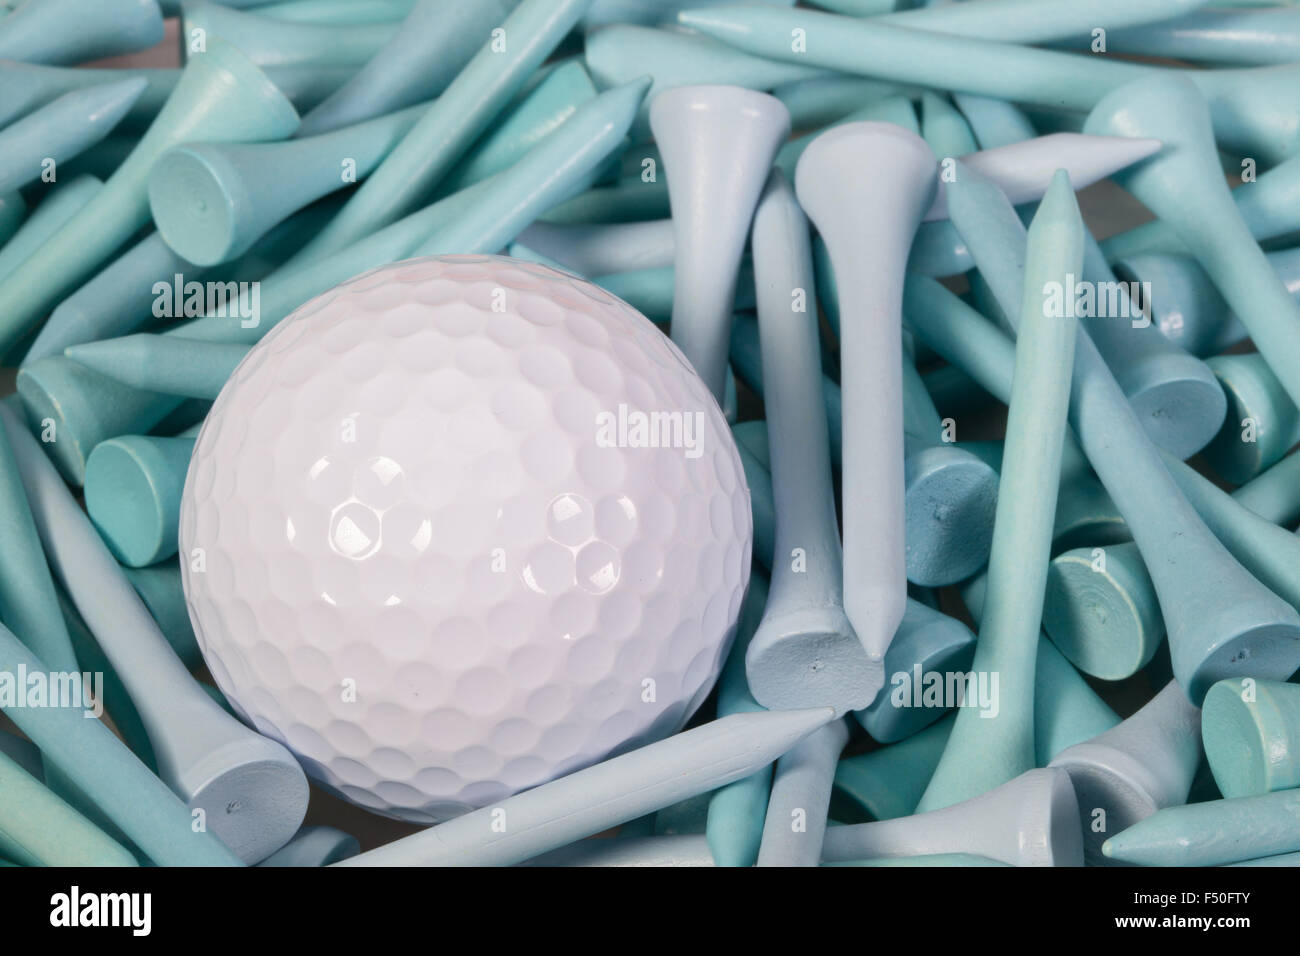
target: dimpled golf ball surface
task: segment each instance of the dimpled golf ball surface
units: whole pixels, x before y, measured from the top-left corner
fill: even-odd
[[[706,697],[730,644],[749,573],[751,526],[749,496],[731,434],[712,397],[678,350],[645,317],[593,284],[533,263],[492,256],[444,256],[405,261],[364,274],[310,301],[278,325],[246,357],[219,396],[197,440],[183,498],[180,533],[188,607],[207,665],[229,702],[252,726],[292,748],[313,778],[360,806],[409,822],[437,822],[675,732]],[[636,432],[637,414],[678,415],[700,428]]]

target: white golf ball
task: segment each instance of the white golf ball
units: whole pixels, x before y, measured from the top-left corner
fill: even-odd
[[[707,696],[729,648],[750,569],[750,499],[731,432],[708,390],[669,339],[631,307],[589,282],[532,263],[494,256],[440,256],[402,262],[361,275],[308,302],[272,330],[247,356],[218,397],[197,440],[181,504],[180,543],[189,611],[207,664],[228,702],[254,727],[290,747],[312,777],[356,804],[405,821],[437,822],[677,731]]]

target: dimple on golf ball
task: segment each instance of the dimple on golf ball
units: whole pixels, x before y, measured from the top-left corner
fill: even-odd
[[[442,256],[399,262],[351,280],[301,306],[252,348],[215,403],[197,440],[181,504],[180,543],[188,607],[208,668],[231,705],[259,731],[288,745],[315,779],[356,804],[408,822],[437,822],[677,731],[708,694],[730,644],[750,569],[751,518],[748,492],[731,434],[713,398],[679,351],[641,314],[593,284],[540,265],[494,256]]]

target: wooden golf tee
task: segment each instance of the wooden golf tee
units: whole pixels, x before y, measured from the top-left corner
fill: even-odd
[[[1064,171],[1069,174],[1073,189],[1080,190],[1106,177],[1113,171],[1126,168],[1159,152],[1160,140],[1150,137],[1127,137],[1057,133],[970,153],[961,158],[963,164],[996,182],[1012,203],[1017,205],[1040,199],[1049,187],[1055,172]],[[947,181],[941,180],[934,202],[925,215],[925,222],[934,223],[947,219]]]
[[[953,4],[936,9],[913,9],[871,18],[873,22],[918,30],[931,30],[950,35],[1024,43],[1063,38],[1077,32],[1085,33],[1098,23],[1133,23],[1160,18],[1162,9],[1171,17],[1191,6],[1194,0],[1160,0],[1126,7],[1115,0],[1105,0],[1106,12],[1115,10],[1114,20],[1092,7],[1082,8],[1065,0],[1054,0],[1051,12],[1039,12],[1044,0],[1001,0],[986,13],[983,9],[965,10]],[[664,34],[656,49],[650,41],[634,37],[619,37],[618,45],[607,39],[601,52],[602,60],[616,67],[620,59],[615,53],[646,51],[633,69],[664,60],[663,47],[675,51],[667,39],[675,34]],[[677,82],[703,82],[699,72],[722,69],[716,61],[723,59],[701,43],[704,38],[690,37],[695,46],[694,55],[680,54],[668,61],[676,66],[679,59],[684,65],[678,69],[692,69],[697,78]],[[749,76],[734,75],[727,81],[757,88],[768,88],[781,81],[778,68],[793,69],[798,62],[791,56],[789,63],[777,63],[768,58],[763,71],[751,66]],[[703,3],[690,5],[681,20],[708,14]],[[886,0],[874,0],[873,14],[893,8],[895,4]],[[611,26],[594,37],[616,29],[664,33],[631,26]],[[736,8],[723,4],[718,12],[722,17],[735,14]],[[858,94],[853,100],[857,106],[868,97]],[[737,51],[723,49],[735,59],[743,55]],[[800,122],[802,129],[820,124]],[[841,6],[842,2],[819,5]],[[760,57],[747,57],[762,63]],[[790,28],[799,22],[792,19]]]
[[[920,135],[921,131],[916,112],[910,99],[901,95],[876,99],[827,125],[807,134],[787,140],[778,150],[774,164],[792,179],[795,174],[798,161],[809,144],[829,128],[853,122],[871,121],[889,123],[909,130]],[[837,318],[832,318],[832,322],[837,325]]]
[[[961,708],[944,755],[917,809],[923,811],[941,808],[988,791],[1033,767],[1033,697],[1035,661],[1056,502],[1077,324],[1071,307],[1057,312],[1047,291],[1081,272],[1083,260],[1083,226],[1068,178],[1061,173],[1047,193],[1029,229],[1014,376],[990,562],[988,589],[972,671],[1000,675],[1001,701],[991,720],[986,710]]]
[[[103,673],[103,699],[104,707],[130,753],[137,757],[152,774],[157,774],[157,763],[144,724],[119,677],[65,592],[58,588],[58,605],[61,617],[72,641],[80,666],[93,674]]]
[[[1083,864],[1082,837],[1078,822],[1078,805],[1067,773],[1057,769],[1031,769],[993,790],[954,805],[902,818],[827,828],[822,861],[829,862],[944,853],[964,853],[982,856],[1015,866],[1078,866]]]
[[[1092,739],[1073,746],[1056,755],[1048,766],[1060,768],[1069,773],[1079,805],[1086,858],[1091,865],[1109,863],[1100,850],[1106,839],[1164,807],[1185,803],[1200,760],[1200,711],[1189,702],[1179,686],[1173,680],[1130,718]]]
[[[1023,203],[1039,199],[1049,184],[1051,175],[1058,169],[1067,170],[1076,189],[1105,178],[1115,171],[1156,153],[1160,148],[1159,140],[1073,134],[1050,134],[1028,140],[991,147],[963,157],[960,162],[998,184],[1015,203]],[[941,180],[938,193],[915,237],[908,262],[909,271],[932,276],[954,275],[969,271],[973,266],[969,252],[951,222],[945,220],[947,205],[947,184]],[[833,322],[834,296],[823,295]]]
[[[722,718],[592,766],[340,863],[344,866],[467,866],[509,865],[526,860],[702,792],[710,791],[752,774],[790,750],[799,741],[834,718],[830,707],[791,711],[742,713]]]
[[[501,116],[473,145],[442,179],[433,196],[441,198],[503,170],[521,157],[541,139],[567,120],[575,110],[596,97],[598,92],[590,76],[577,60],[562,60],[536,73],[534,80],[517,93]],[[574,191],[574,199],[595,183],[595,178]],[[551,208],[556,209],[568,202],[567,198]],[[631,83],[641,81],[642,77],[632,77]]]
[[[1215,800],[1164,808],[1108,839],[1101,848],[1108,859],[1147,866],[1213,866],[1300,850],[1300,791],[1284,790],[1262,795]]]
[[[74,673],[79,670],[77,658],[62,616],[57,613],[58,599],[35,524],[31,515],[15,455],[9,439],[0,431],[0,530],[6,545],[0,559],[0,604],[6,625],[24,636],[24,642],[36,656],[56,670]]]
[[[21,194],[16,192],[5,194],[0,194],[0,243],[7,242],[21,227],[27,215],[27,205]]]
[[[1085,261],[1083,278],[1096,293],[1096,315],[1080,320],[1155,445],[1183,460],[1192,456],[1212,441],[1223,419],[1227,407],[1223,391],[1208,364],[1182,350],[1151,326],[1151,319],[1112,271],[1093,235],[1085,232]]]
[[[922,216],[933,200],[937,180],[934,154],[920,137],[894,125],[867,122],[848,124],[832,129],[810,144],[797,166],[796,187],[800,203],[826,241],[836,273],[841,305],[842,387],[843,416],[842,431],[844,503],[844,589],[846,615],[868,656],[882,662],[905,609],[906,583],[903,483],[901,300],[906,256]]]
[[[147,321],[155,294],[153,290],[160,277],[170,284],[178,272],[188,280],[201,278],[206,269],[176,255],[157,232],[127,251],[57,307],[31,347],[23,364],[63,350],[67,346],[126,334]],[[575,63],[554,70],[526,94],[496,129],[485,135],[449,176],[445,186],[467,187],[509,167],[596,95],[583,69]],[[264,258],[278,268],[338,207],[318,202],[274,227],[244,256],[222,269],[223,278],[263,280],[271,269],[257,261]],[[582,153],[584,144],[574,143],[567,156],[573,158]],[[577,135],[582,123],[562,135]],[[278,285],[277,281],[268,283],[269,294]],[[335,181],[339,183],[340,169],[334,168]],[[359,271],[354,267],[339,279]],[[124,431],[140,430],[144,426],[136,425]],[[67,403],[58,401],[50,403],[57,408]],[[253,302],[254,311],[260,311],[260,302]],[[202,149],[218,149],[208,143]],[[168,365],[162,362],[153,373]],[[292,148],[298,144],[280,144]]]
[[[805,79],[793,80],[774,87],[771,92],[791,110],[793,129],[818,129],[842,119],[867,103],[888,97],[912,97],[917,93],[896,85],[855,76],[831,73],[814,75]],[[733,48],[718,44],[721,48],[734,53],[740,52]]]
[[[169,246],[187,261],[210,267],[239,257],[279,222],[323,196],[365,178],[401,140],[428,107],[417,105],[325,134],[276,143],[228,144],[200,143],[172,147],[157,158],[149,173],[148,190],[151,213],[160,233]]]

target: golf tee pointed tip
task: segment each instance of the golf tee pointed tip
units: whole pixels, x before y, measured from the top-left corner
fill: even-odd
[[[844,368],[841,429],[845,502],[843,528],[845,612],[867,656],[880,664],[905,610],[906,572],[903,474],[901,304],[907,254],[924,211],[931,205],[937,185],[936,159],[928,144],[915,133],[891,124],[867,121],[843,124],[820,135],[809,144],[796,168],[796,194],[827,246],[834,268],[841,309],[841,339]]]
[[[644,74],[606,92],[613,92],[623,90],[629,91],[629,96],[634,90],[637,101],[636,108],[638,108],[653,85],[654,81],[653,76]]]
[[[1027,231],[1030,248],[1055,241],[1069,243],[1069,251],[1063,254],[1073,263],[1069,268],[1078,274],[1083,254],[1083,223],[1075,192],[1066,169],[1056,170]],[[1076,279],[1083,279],[1076,274]]]
[[[598,105],[608,118],[608,122],[625,133],[632,127],[647,98],[653,84],[653,76],[643,75],[613,87],[599,94],[589,103]]]
[[[1136,865],[1158,865],[1158,861],[1149,857],[1149,853],[1159,847],[1160,841],[1158,833],[1153,834],[1156,839],[1148,839],[1147,832],[1154,827],[1158,832],[1159,827],[1159,815],[1148,816],[1105,840],[1101,846],[1101,854],[1105,859]]]
[[[1045,209],[1051,210],[1054,215],[1067,215],[1072,211],[1073,215],[1078,216],[1078,205],[1068,171],[1064,169],[1058,169],[1053,175],[1048,189],[1045,193],[1040,208],[1040,212]]]
[[[117,354],[117,349],[107,343],[113,343],[119,340],[107,340],[107,342],[98,342],[84,343],[70,346],[64,349],[64,355],[70,359],[93,370],[102,372],[111,376],[111,371],[106,370],[116,366],[112,358]]]
[[[129,78],[72,89],[7,126],[0,126],[0,194],[9,193],[44,178],[54,167],[51,163],[69,161],[85,153],[109,135],[142,95],[149,82],[142,77]]]
[[[148,87],[148,80],[140,75],[87,88],[83,92],[82,101],[91,106],[90,117],[97,122],[103,121],[110,129],[117,125]]]

